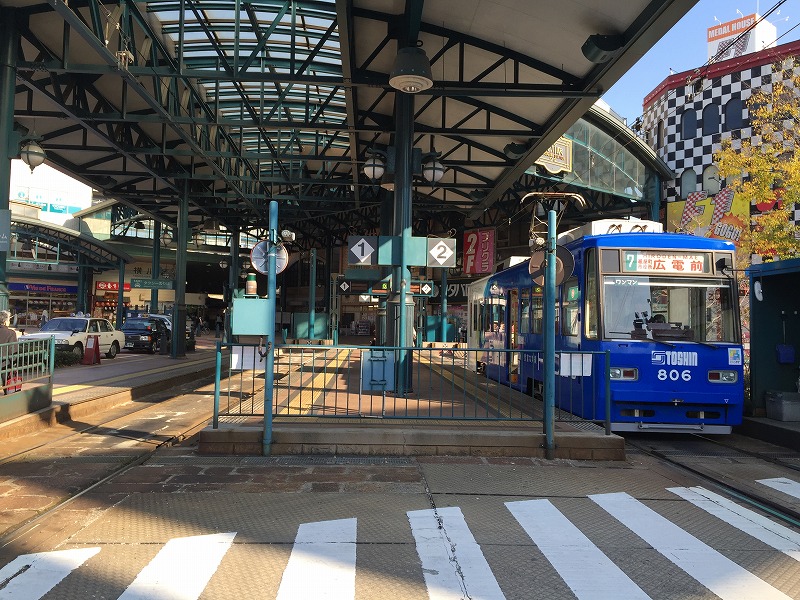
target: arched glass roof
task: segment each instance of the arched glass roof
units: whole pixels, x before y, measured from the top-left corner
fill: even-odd
[[[295,229],[306,246],[337,243],[353,232],[377,232],[387,192],[361,172],[369,153],[393,147],[398,127],[395,104],[397,92],[388,83],[398,49],[418,45],[429,57],[434,86],[414,96],[414,146],[423,153],[438,152],[447,171],[436,185],[414,178],[414,224],[430,231],[489,224],[503,217],[525,192],[526,170],[637,60],[696,3],[692,0],[615,0],[547,2],[472,0],[353,0],[258,1],[168,0],[106,4],[93,0],[0,0],[19,37],[14,60],[17,71],[14,118],[17,131],[37,135],[53,164],[113,198],[167,224],[176,223],[178,199],[185,193],[190,203],[189,225],[197,228],[209,217],[259,237],[267,225],[268,202],[279,201],[281,225]],[[505,149],[510,143],[525,148],[512,157]]]

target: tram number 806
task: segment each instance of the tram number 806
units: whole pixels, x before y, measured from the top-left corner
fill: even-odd
[[[692,377],[691,376],[691,371],[687,369],[680,371],[676,369],[669,370],[663,369],[659,369],[657,373],[658,380],[662,381],[666,381],[668,379],[672,381],[676,381],[681,378],[684,381],[690,381]]]

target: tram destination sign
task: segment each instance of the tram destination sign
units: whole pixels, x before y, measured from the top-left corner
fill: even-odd
[[[131,278],[131,288],[157,289],[164,290],[174,290],[174,280],[166,279],[153,279]]]
[[[711,253],[701,252],[687,252],[656,250],[623,250],[623,256],[622,273],[657,273],[680,274],[706,274],[711,273],[712,258]]]

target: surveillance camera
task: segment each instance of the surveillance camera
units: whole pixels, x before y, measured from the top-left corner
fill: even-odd
[[[280,232],[280,236],[283,241],[288,243],[293,242],[294,242],[296,238],[296,234],[293,232],[289,230],[283,230]]]

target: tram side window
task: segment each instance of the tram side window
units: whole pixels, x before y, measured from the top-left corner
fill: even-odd
[[[530,333],[530,289],[523,289],[521,292],[521,308],[520,331],[521,334],[526,334]]]
[[[597,266],[595,258],[597,251],[593,248],[589,248],[584,255],[585,285],[585,291],[584,298],[585,306],[584,310],[585,332],[586,339],[597,339],[599,327],[598,322],[598,281]]]
[[[578,336],[580,332],[579,310],[580,306],[580,293],[577,278],[571,278],[563,284],[562,291],[563,296],[562,301],[562,334],[570,336]]]
[[[537,295],[534,291],[531,298],[531,304],[530,308],[531,318],[531,333],[540,334],[543,332],[543,301],[541,293]]]

